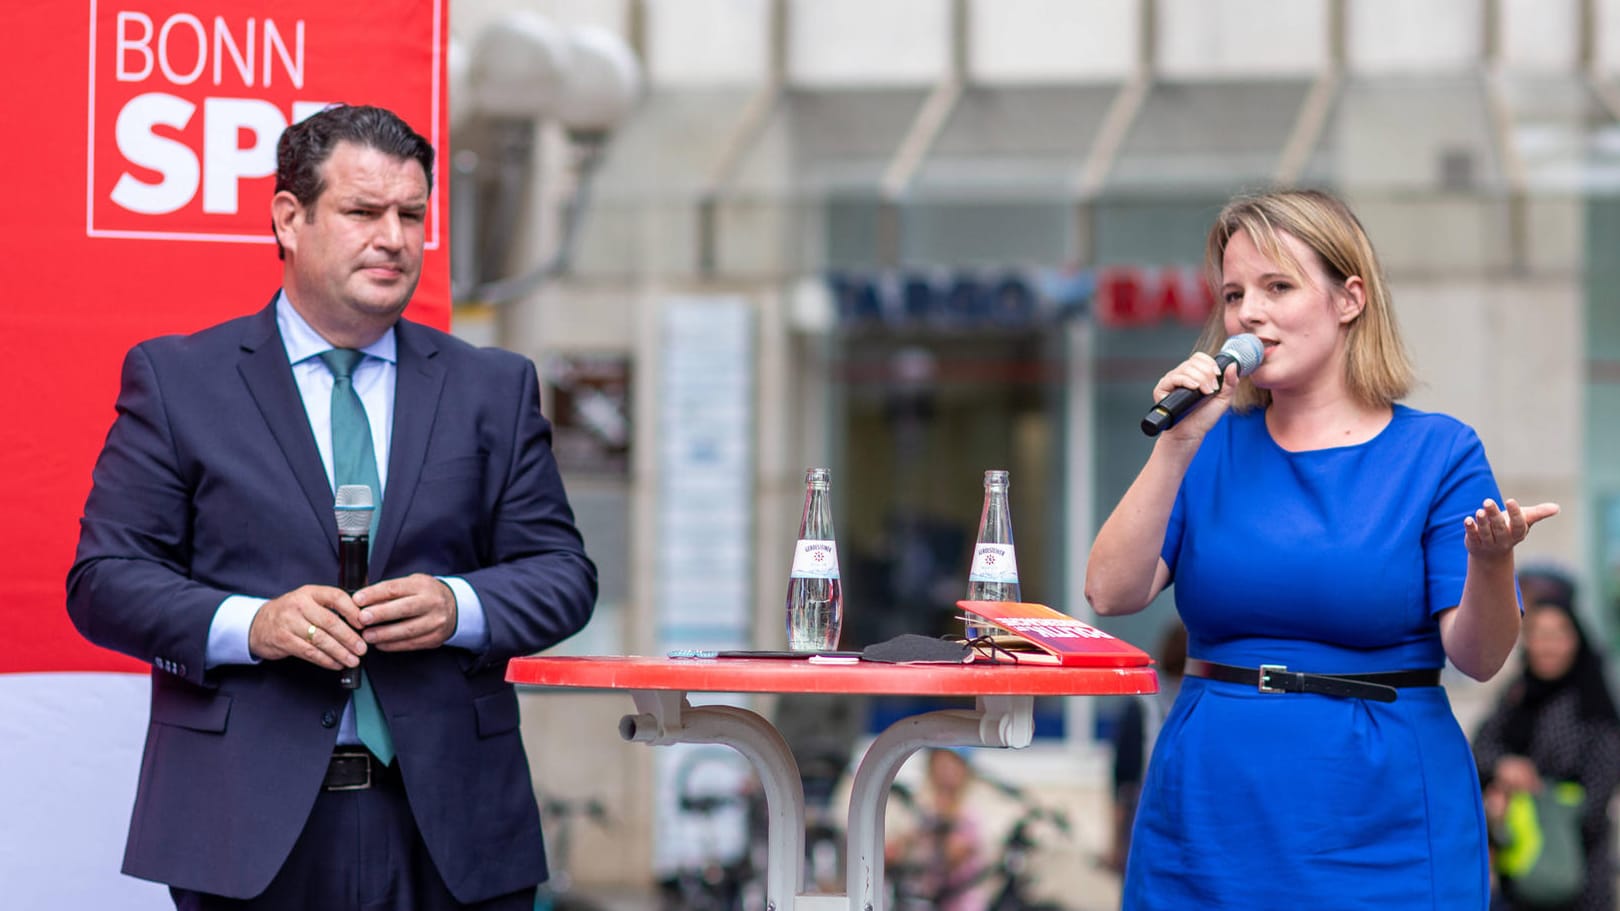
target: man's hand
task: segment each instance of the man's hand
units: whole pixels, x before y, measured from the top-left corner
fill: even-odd
[[[417,573],[406,577],[386,580],[357,591],[352,599],[359,608],[359,626],[365,641],[384,651],[406,651],[432,649],[440,646],[455,632],[457,625],[457,606],[453,593],[447,585],[433,576]]]
[[[353,627],[359,625],[361,612],[349,595],[337,587],[307,585],[265,603],[256,614],[249,630],[249,647],[252,654],[262,660],[275,660],[288,657],[298,658],[330,670],[357,666],[368,647]]]

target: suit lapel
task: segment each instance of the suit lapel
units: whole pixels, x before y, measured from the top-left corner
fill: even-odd
[[[419,482],[445,379],[445,371],[438,357],[437,346],[426,331],[402,319],[396,325],[397,361],[392,436],[389,449],[388,471],[376,542],[373,547],[371,565],[381,570],[387,570],[392,550],[399,537],[407,510]]]
[[[250,320],[242,342],[243,355],[238,365],[239,372],[298,483],[335,553],[337,546],[337,532],[332,510],[334,498],[299,392],[288,363],[285,347],[276,328],[274,300],[271,305]]]

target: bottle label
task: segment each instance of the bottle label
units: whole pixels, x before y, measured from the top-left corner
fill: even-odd
[[[796,546],[790,577],[794,578],[839,579],[839,567],[835,540],[799,539]]]
[[[1015,549],[1013,544],[980,543],[976,546],[971,566],[969,579],[973,582],[1019,583]]]

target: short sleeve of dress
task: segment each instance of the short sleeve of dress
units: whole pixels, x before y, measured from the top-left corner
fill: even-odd
[[[1206,435],[1181,482],[1172,508],[1160,554],[1169,570],[1169,583],[1174,583],[1179,559],[1187,531],[1189,490],[1193,492],[1194,500],[1200,499],[1200,492],[1207,492],[1216,481],[1212,473],[1230,447],[1230,438],[1237,423],[1232,413],[1225,414]]]
[[[1431,616],[1460,604],[1467,567],[1464,521],[1489,498],[1501,505],[1502,499],[1486,457],[1482,443],[1473,429],[1459,422],[1452,424],[1449,446],[1435,445],[1436,457],[1445,460],[1438,473],[1434,497],[1430,506],[1424,533],[1427,607]]]
[[[1177,559],[1179,555],[1182,539],[1182,532],[1185,521],[1185,482],[1177,493],[1167,527],[1166,534],[1161,549],[1161,557],[1170,570],[1169,581],[1174,582]]]

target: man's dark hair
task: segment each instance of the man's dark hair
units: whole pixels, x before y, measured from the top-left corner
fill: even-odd
[[[312,206],[326,188],[320,170],[339,143],[346,142],[376,150],[400,160],[414,159],[422,165],[431,192],[435,152],[428,140],[416,132],[401,117],[386,109],[373,106],[354,106],[339,103],[285,129],[278,140],[275,192],[289,191],[305,208]],[[284,259],[285,253],[277,236],[278,257]]]

